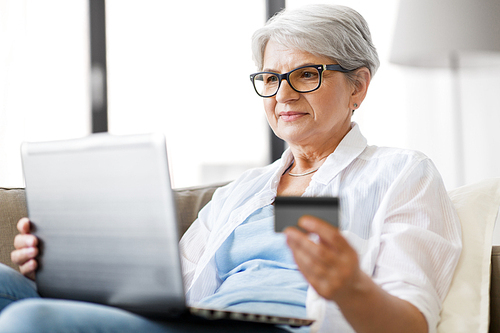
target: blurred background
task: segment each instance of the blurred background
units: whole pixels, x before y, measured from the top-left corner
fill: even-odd
[[[494,21],[500,21],[499,0],[420,0],[400,2],[396,0],[343,0],[331,1],[285,0],[211,0],[171,1],[159,0],[0,0],[0,187],[23,187],[19,146],[22,141],[41,141],[82,137],[96,131],[106,130],[114,134],[161,132],[166,135],[173,187],[187,187],[232,180],[246,169],[266,165],[273,160],[272,138],[264,115],[261,99],[255,93],[248,78],[256,69],[251,56],[250,41],[253,31],[263,25],[274,7],[294,8],[309,3],[334,3],[352,7],[364,16],[370,27],[374,43],[378,49],[381,65],[371,84],[366,100],[353,116],[371,145],[400,147],[421,150],[434,161],[449,189],[488,178],[500,176],[500,105],[496,100],[500,94],[500,26],[494,26]],[[101,5],[105,55],[104,62],[96,62],[91,51],[91,27],[99,27],[88,1]],[[491,31],[492,39],[484,41],[485,52],[470,52],[459,37],[456,50],[453,37],[466,36],[471,43],[479,39],[472,33],[478,21],[484,25],[477,33],[484,37],[484,29]],[[489,13],[491,20],[465,20],[460,14],[475,17],[482,14],[472,13],[468,3]],[[104,130],[92,122],[100,113],[107,113]],[[431,37],[442,32],[450,44],[447,50],[439,49],[444,43]],[[425,49],[426,53],[415,60],[412,54]],[[433,63],[439,56],[444,56],[444,62]],[[429,36],[413,36],[418,31]],[[442,8],[432,9],[437,2]],[[456,12],[463,2],[464,9]]]

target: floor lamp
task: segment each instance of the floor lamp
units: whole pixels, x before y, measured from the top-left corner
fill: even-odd
[[[460,69],[463,65],[464,55],[469,59],[483,59],[491,55],[500,54],[500,0],[400,0],[399,8],[392,48],[390,56],[390,62],[402,65],[418,67],[434,67],[449,68],[452,73],[453,87],[452,87],[455,118],[454,127],[454,135],[457,178],[457,185],[463,185],[465,181],[463,130],[463,112],[460,97],[460,82],[459,77]]]

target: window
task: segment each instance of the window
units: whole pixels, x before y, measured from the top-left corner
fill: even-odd
[[[163,132],[167,139],[173,187],[183,187],[231,180],[247,168],[268,164],[268,131],[261,100],[254,92],[247,75],[256,70],[251,57],[250,40],[253,31],[265,22],[265,1],[244,1],[236,3],[229,0],[177,2],[158,0],[139,1],[106,0],[109,121],[109,131],[113,134],[126,134],[152,132]],[[81,137],[90,133],[88,15],[88,1],[46,0],[42,2],[25,2],[1,0],[2,22],[8,22],[2,28],[2,36],[7,42],[7,52],[3,54],[1,82],[3,97],[0,103],[0,186],[23,186],[18,144],[24,141],[38,141]]]
[[[0,41],[2,45],[0,54],[0,186],[9,187],[23,187],[22,170],[20,156],[20,144],[24,141],[42,141],[85,136],[90,132],[88,73],[89,64],[88,45],[88,1],[74,1],[54,0],[34,1],[0,0]]]

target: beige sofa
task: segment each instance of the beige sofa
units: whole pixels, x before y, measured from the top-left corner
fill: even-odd
[[[12,263],[10,259],[10,253],[13,249],[13,239],[17,233],[16,228],[17,221],[22,217],[27,215],[24,189],[18,188],[0,188],[0,262],[17,269]],[[178,209],[180,224],[181,235],[195,219],[198,211],[209,201],[214,191],[219,185],[182,189],[175,190],[176,201]],[[477,331],[492,332],[500,332],[500,246],[493,246],[491,253],[491,282],[488,301],[487,308],[489,303],[490,319],[489,325],[487,316],[480,325],[483,329]],[[439,331],[452,333],[461,332],[473,332],[468,329],[457,329],[443,328]],[[466,298],[459,301],[470,302]],[[456,193],[456,195],[460,198],[460,193]],[[462,327],[462,324],[456,324]]]

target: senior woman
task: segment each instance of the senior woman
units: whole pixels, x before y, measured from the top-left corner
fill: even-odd
[[[253,54],[260,72],[250,76],[258,96],[262,96],[268,121],[274,132],[290,146],[281,159],[266,167],[250,170],[233,182],[217,191],[180,242],[188,303],[239,310],[250,310],[287,316],[307,316],[317,319],[312,328],[304,327],[299,331],[344,332],[435,332],[443,299],[447,292],[461,249],[459,222],[437,170],[429,159],[419,152],[397,149],[368,146],[357,124],[351,121],[352,114],[362,103],[379,63],[366,22],[356,11],[342,6],[314,5],[295,10],[286,10],[273,18],[253,35]],[[157,332],[209,332],[214,327],[190,323],[159,323],[119,310],[97,305],[83,305],[76,302],[32,299],[14,302],[0,314],[0,329],[18,327],[57,329],[135,330]],[[300,225],[307,233],[289,227],[282,235],[273,232],[273,200],[278,196],[339,196],[341,204],[340,229],[312,216],[300,218]],[[29,234],[29,221],[23,218],[18,224],[21,234],[16,239],[12,256],[25,276],[34,277],[37,238]],[[10,282],[26,292],[25,281],[11,278]],[[38,297],[33,289],[20,296],[9,294],[11,298]],[[237,329],[229,324],[221,324],[214,330],[221,332]],[[281,331],[282,328],[251,328],[247,331]]]

